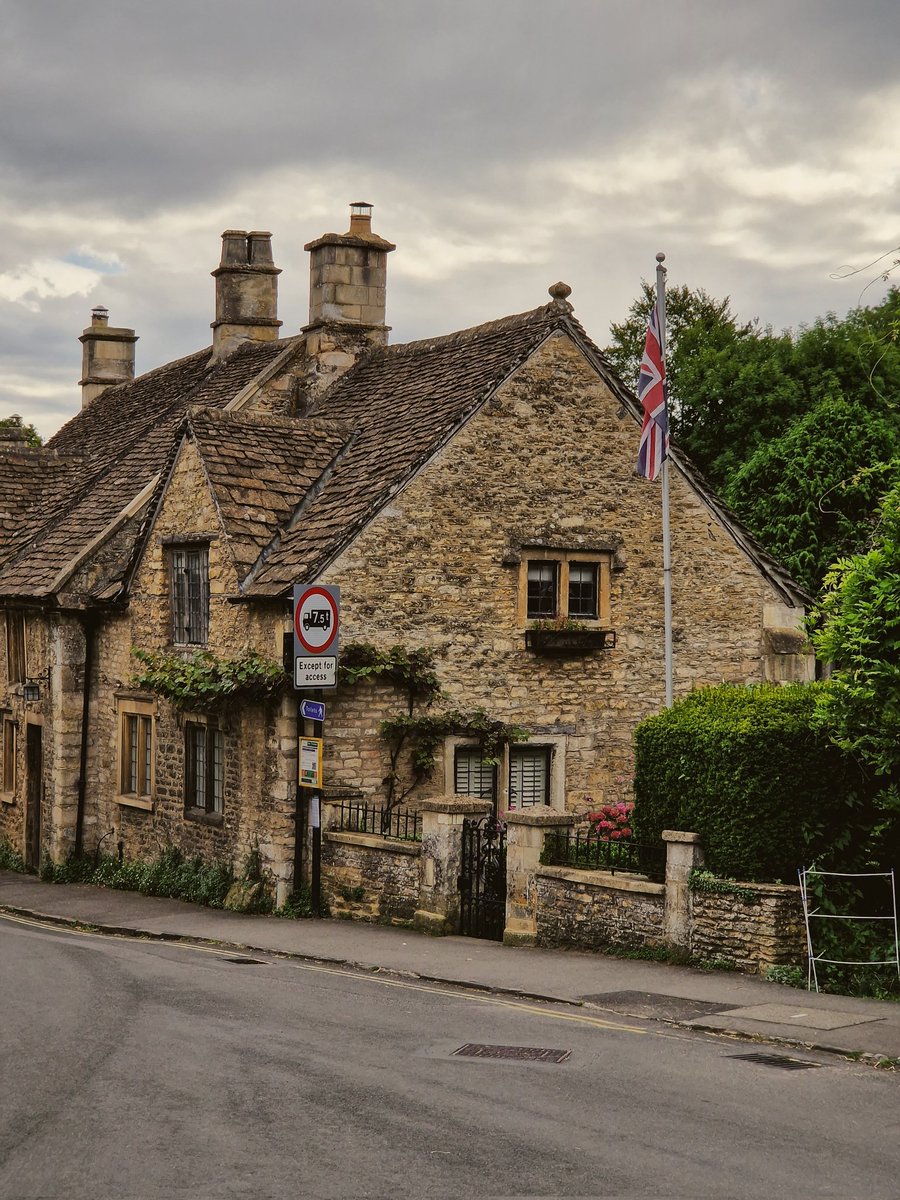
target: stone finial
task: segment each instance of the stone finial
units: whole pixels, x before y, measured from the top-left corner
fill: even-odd
[[[571,310],[572,306],[568,301],[568,297],[572,294],[572,288],[564,282],[559,281],[549,287],[548,291],[553,300],[558,306]]]

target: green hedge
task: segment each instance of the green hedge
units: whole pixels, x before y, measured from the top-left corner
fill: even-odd
[[[724,686],[697,691],[671,708],[641,723],[636,731],[635,800],[633,823],[637,841],[657,839],[665,827],[700,833],[709,867],[717,873],[748,881],[796,881],[798,868],[818,859],[819,865],[858,862],[875,820],[869,798],[871,789],[856,764],[812,724],[815,697],[825,684],[788,686]]]

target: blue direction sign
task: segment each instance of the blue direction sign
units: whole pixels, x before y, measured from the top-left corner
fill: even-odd
[[[300,701],[300,710],[301,716],[307,719],[315,721],[323,721],[325,718],[325,703],[304,699]]]

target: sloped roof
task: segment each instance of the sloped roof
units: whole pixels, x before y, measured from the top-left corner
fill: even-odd
[[[637,424],[642,420],[639,404],[576,320],[567,301],[557,300],[533,310],[446,336],[374,350],[336,380],[305,417],[282,417],[243,411],[223,411],[244,389],[282,367],[277,356],[301,348],[301,337],[242,347],[220,364],[209,366],[209,348],[105,392],[54,437],[40,457],[57,464],[47,472],[45,495],[35,490],[36,471],[24,467],[18,487],[32,488],[30,504],[12,489],[7,531],[0,515],[0,594],[38,597],[58,592],[77,567],[157,491],[142,527],[116,557],[107,550],[96,594],[110,600],[120,590],[164,491],[167,470],[186,431],[195,438],[246,598],[282,597],[298,578],[315,579],[382,508],[528,358],[556,330],[570,336]],[[808,596],[720,502],[693,466],[673,450],[673,464],[787,604],[807,603]]]
[[[298,578],[315,578],[370,519],[557,327],[563,310],[553,303],[532,311],[442,337],[389,347],[373,352],[332,385],[312,413],[347,422],[358,430],[357,438],[341,458],[322,492],[305,510],[302,524],[282,538],[280,545],[245,587],[247,596],[280,595]]]
[[[0,527],[0,595],[39,597],[53,593],[96,543],[158,475],[171,448],[172,439],[190,405],[200,401],[207,406],[222,407],[274,357],[284,349],[284,342],[243,346],[221,363],[210,366],[210,348],[147,373],[134,381],[106,389],[94,402],[68,422],[38,454],[41,462],[62,464],[52,471],[52,491],[48,491],[38,471],[30,471],[30,498],[19,506],[20,521],[14,535],[6,538]]]
[[[282,527],[289,528],[293,518],[316,484],[353,436],[350,427],[331,420],[298,420],[268,415],[203,409],[192,410],[187,424],[194,436],[228,540],[228,545],[241,579],[245,577],[265,549],[271,545]]]

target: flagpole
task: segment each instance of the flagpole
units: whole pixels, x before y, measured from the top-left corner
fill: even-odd
[[[665,706],[671,708],[673,701],[673,658],[672,613],[671,552],[669,508],[669,460],[667,455],[661,465],[663,560],[665,672]],[[659,328],[660,350],[663,363],[665,362],[666,336],[666,301],[665,282],[666,278],[665,253],[659,252],[656,256],[657,263],[656,274],[657,301]]]

